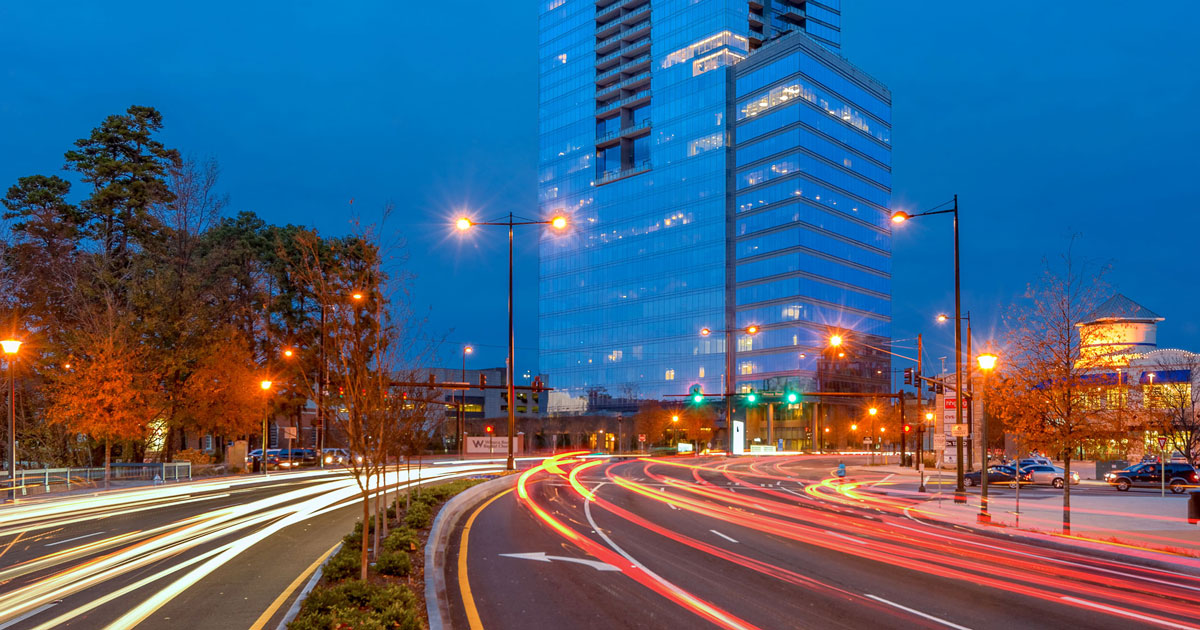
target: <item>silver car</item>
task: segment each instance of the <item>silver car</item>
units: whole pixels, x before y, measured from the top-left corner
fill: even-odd
[[[1065,473],[1064,469],[1056,466],[1040,464],[1025,466],[1021,469],[1023,475],[1028,475],[1028,477],[1023,483],[1039,485],[1051,485],[1056,488],[1064,488],[1064,483]],[[1072,485],[1078,485],[1080,482],[1080,478],[1077,472],[1072,471],[1070,476]]]

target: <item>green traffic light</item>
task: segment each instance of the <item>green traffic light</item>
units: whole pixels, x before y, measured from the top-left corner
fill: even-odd
[[[756,403],[757,399],[757,398],[756,394],[752,393],[750,393],[747,397],[747,401],[752,404]]]
[[[693,394],[693,401],[696,403],[701,403],[703,400],[703,395],[699,394],[695,394],[694,396]]]
[[[794,392],[788,392],[786,395],[786,401],[789,403],[796,403],[798,400],[798,395]]]

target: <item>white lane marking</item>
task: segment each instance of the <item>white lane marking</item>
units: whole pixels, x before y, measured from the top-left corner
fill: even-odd
[[[865,594],[865,596],[872,599],[905,611],[918,616],[944,625],[959,630],[971,630],[965,627],[940,618],[902,605],[871,594]]]
[[[1078,604],[1107,612],[1128,618],[1131,618],[1167,627],[1189,630],[1195,630],[1196,626],[1185,625],[1167,620],[1157,619],[1097,603],[1068,596],[1061,596],[1062,600]]]
[[[58,600],[39,607],[24,614],[5,623],[0,626],[0,630],[4,630],[40,613],[59,604],[63,600]]]
[[[675,510],[679,510],[679,509],[676,505],[672,504],[667,504],[669,505],[671,509]]]
[[[891,478],[895,476],[895,474],[889,474],[889,475],[882,479],[872,484],[874,486],[885,482]]]
[[[602,530],[598,527],[591,513],[590,507],[592,500],[584,502],[584,511],[589,524],[604,541],[615,551],[648,576],[678,595],[689,599],[693,597],[691,594],[650,570],[620,547]],[[746,627],[712,609],[711,613],[729,627],[742,628]],[[608,482],[602,482],[596,486],[595,491]]]
[[[500,556],[531,560],[548,563],[555,561],[568,562],[582,564],[593,568],[599,571],[620,571],[619,568],[607,563],[601,561],[570,557],[548,555],[544,552],[531,552],[525,553],[497,554]]]
[[[738,541],[714,529],[710,529],[709,531],[733,543],[738,543]]]
[[[55,546],[95,536],[104,534],[103,530],[102,532],[98,532],[84,535],[64,540],[46,544],[45,547]]]

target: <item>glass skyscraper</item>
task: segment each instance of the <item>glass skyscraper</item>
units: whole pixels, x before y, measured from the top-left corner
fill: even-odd
[[[578,409],[580,400],[655,398],[686,393],[693,384],[716,394],[730,377],[737,391],[795,386],[829,389],[816,348],[830,329],[859,335],[864,347],[887,343],[890,335],[890,233],[887,208],[890,191],[890,93],[840,57],[840,4],[835,0],[548,0],[539,11],[539,205],[544,216],[567,213],[573,226],[570,236],[545,238],[540,248],[540,369],[555,389],[549,406]],[[861,361],[828,369],[865,386],[887,386],[887,360],[856,355]]]

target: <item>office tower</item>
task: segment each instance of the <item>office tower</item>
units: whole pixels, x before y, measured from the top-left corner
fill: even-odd
[[[540,369],[557,388],[550,400],[578,410],[578,401],[671,397],[699,384],[705,392],[778,388],[790,383],[810,391],[827,386],[829,378],[887,390],[888,362],[860,347],[854,362],[821,367],[813,350],[831,330],[844,330],[872,348],[888,343],[890,322],[890,95],[886,88],[840,57],[840,15],[837,2],[757,1],[553,0],[543,5],[539,20],[539,208],[545,216],[564,211],[572,220],[571,235],[544,239],[540,251]]]

